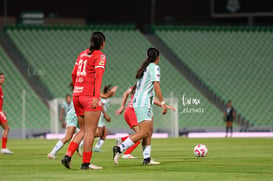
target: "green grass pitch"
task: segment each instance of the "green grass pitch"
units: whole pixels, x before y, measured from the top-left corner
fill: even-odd
[[[30,181],[51,180],[55,181],[89,180],[102,181],[106,180],[127,181],[136,180],[140,181],[148,180],[163,181],[170,180],[218,180],[216,181],[228,180],[232,181],[237,180],[273,180],[273,139],[263,138],[250,138],[238,139],[240,138],[204,139],[171,138],[167,139],[152,139],[152,158],[157,161],[161,161],[161,165],[145,166],[142,165],[141,145],[133,153],[140,159],[124,159],[120,158],[119,166],[114,166],[112,159],[112,147],[115,142],[114,140],[107,140],[102,148],[103,153],[93,153],[93,163],[105,168],[102,170],[90,170],[84,171],[80,170],[81,159],[76,153],[72,160],[72,169],[69,170],[63,167],[60,162],[67,149],[67,145],[58,153],[56,160],[48,160],[47,155],[55,144],[57,140],[45,140],[41,139],[25,140],[9,140],[8,147],[15,153],[12,155],[6,155],[0,154],[0,181]],[[206,144],[209,150],[207,157],[203,158],[198,158],[193,155],[193,147],[199,143]]]

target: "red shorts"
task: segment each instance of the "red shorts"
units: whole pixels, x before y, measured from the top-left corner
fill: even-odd
[[[102,104],[99,98],[99,105],[94,109],[91,108],[91,105],[94,97],[90,96],[73,96],[73,102],[75,110],[77,116],[81,116],[85,114],[83,113],[86,112],[101,111],[102,109]]]
[[[133,107],[128,107],[130,108],[126,108],[124,112],[124,116],[125,120],[131,129],[132,129],[133,126],[137,126],[138,124],[136,115]]]
[[[7,122],[7,119],[5,113],[2,111],[0,111],[0,124]]]

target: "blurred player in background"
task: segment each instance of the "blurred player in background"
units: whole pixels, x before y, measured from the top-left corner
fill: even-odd
[[[62,125],[62,128],[66,128],[66,123],[65,119],[66,117],[68,112],[73,108],[73,104],[72,99],[70,94],[67,94],[64,102],[62,103],[60,112],[60,116],[59,118]]]
[[[103,109],[101,114],[100,117],[98,125],[96,132],[96,137],[100,137],[99,138],[93,150],[95,152],[101,152],[102,150],[100,149],[102,145],[103,145],[105,140],[108,133],[107,129],[106,128],[104,120],[105,120],[110,123],[111,119],[106,113],[110,105],[110,97],[114,96],[116,92],[117,88],[117,86],[116,86],[112,88],[111,89],[111,85],[105,85],[103,89],[103,94],[106,96],[101,96],[101,101],[103,105]]]
[[[233,121],[235,117],[236,113],[233,107],[232,106],[232,102],[230,101],[228,101],[224,112],[224,120],[226,124],[226,135],[225,137],[229,136],[228,135],[229,129],[230,131],[230,137],[232,137],[233,131]]]
[[[48,158],[51,159],[55,159],[56,157],[57,152],[62,149],[65,144],[69,141],[70,141],[79,126],[78,123],[77,118],[73,104],[73,103],[71,100],[71,96],[68,94],[67,93],[66,99],[63,103],[61,108],[60,115],[60,119],[63,126],[66,126],[66,130],[65,135],[61,140],[59,140],[53,148],[51,152],[48,154]],[[79,157],[80,156],[82,156],[82,153],[80,151],[80,149],[77,149]],[[64,113],[65,115],[65,122],[62,122]],[[73,84],[71,83],[70,85],[73,92]]]
[[[134,110],[137,118],[139,128],[139,132],[129,136],[129,137],[118,146],[113,146],[113,158],[116,165],[118,164],[118,160],[122,152],[136,143],[142,139],[143,153],[144,161],[143,159],[143,164],[160,164],[160,162],[156,162],[152,160],[150,156],[151,154],[151,139],[153,131],[153,117],[152,106],[154,102],[154,96],[156,95],[161,103],[162,107],[162,114],[167,114],[167,107],[165,103],[161,92],[160,85],[160,69],[158,65],[160,59],[158,50],[154,48],[149,48],[146,55],[146,59],[138,70],[136,76],[137,80],[138,79],[135,93],[133,103]]]
[[[6,147],[8,139],[8,133],[10,129],[7,120],[6,115],[3,110],[2,108],[3,106],[3,101],[4,97],[3,93],[2,86],[3,85],[5,81],[5,77],[4,73],[0,73],[0,124],[3,129],[2,138],[2,144],[1,153],[6,154],[10,154],[14,153],[12,152],[7,148]]]
[[[102,81],[102,79],[106,63],[106,56],[100,51],[104,48],[105,42],[105,36],[100,32],[93,32],[90,39],[91,44],[90,47],[81,53],[76,61],[75,65],[72,72],[72,80],[74,87],[73,98],[73,102],[77,118],[79,124],[80,130],[74,137],[70,143],[68,148],[66,154],[62,160],[62,164],[67,168],[71,169],[71,158],[81,142],[84,138],[83,155],[81,169],[85,170],[88,169],[101,169],[103,168],[90,163],[92,155],[92,148],[94,141],[95,134],[98,123],[101,113],[102,108],[102,104],[100,100],[100,92]]]
[[[52,151],[48,154],[48,158],[51,159],[56,159],[56,155],[58,151],[62,149],[65,144],[71,140],[74,134],[75,133],[76,133],[79,128],[79,126],[77,118],[74,107],[74,105],[68,112],[65,120],[66,124],[66,132],[65,137],[64,137],[56,143],[56,144],[52,149]],[[105,98],[106,99],[111,96],[115,94],[112,92],[117,90],[115,89],[112,90],[112,89],[105,93],[101,93],[101,95],[100,96]],[[77,150],[78,155],[81,157],[82,155],[81,149],[79,149],[83,146],[81,144]],[[109,116],[102,113],[102,116],[107,117],[105,118],[110,119]],[[104,135],[102,134],[98,136],[100,136],[104,137]],[[106,138],[107,134],[107,132],[105,136]],[[83,141],[80,143],[83,144]],[[72,83],[71,86],[73,86],[73,85]],[[72,87],[72,91],[73,89],[73,87]],[[103,133],[102,130],[101,133]]]
[[[120,115],[123,111],[125,109],[124,114],[124,118],[126,122],[132,130],[134,130],[135,133],[139,132],[139,128],[136,115],[133,107],[133,103],[134,95],[136,87],[136,84],[123,93],[123,97],[121,102],[121,106],[116,112],[115,111],[116,115]],[[136,147],[139,145],[140,141],[138,141],[132,146],[127,149],[124,153],[122,157],[123,158],[127,159],[134,158],[138,158],[130,154],[136,149]],[[130,136],[126,136],[117,139],[117,145],[119,145],[129,137]],[[155,98],[154,104],[155,104],[161,107],[162,106],[160,102]],[[127,107],[125,108],[125,106],[127,99],[130,94],[131,96],[131,97]],[[166,105],[168,109],[173,109],[171,110],[175,111],[175,108],[172,106]]]
[[[64,137],[56,143],[56,144],[53,148],[51,152],[48,154],[48,158],[51,159],[55,159],[56,157],[57,152],[62,149],[65,144],[69,141],[70,141],[76,131],[77,127],[78,129],[79,127],[78,123],[77,118],[74,107],[70,109],[70,110],[67,114],[65,121],[66,121],[66,130],[65,137]],[[82,156],[81,153],[78,152],[79,156]],[[80,151],[79,149],[76,151]]]

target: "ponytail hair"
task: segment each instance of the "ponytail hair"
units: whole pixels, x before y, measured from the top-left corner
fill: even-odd
[[[112,85],[110,83],[109,85],[105,85],[103,89],[103,93],[105,94],[110,90],[111,90]]]
[[[134,95],[135,93],[137,83],[135,83],[132,89],[132,90],[131,94]]]
[[[91,55],[92,54],[94,50],[100,50],[100,49],[103,44],[104,41],[105,43],[105,37],[103,33],[101,32],[93,32],[90,39],[90,43],[91,43],[89,48],[89,52],[88,55]]]
[[[72,81],[69,85],[69,86],[73,92],[74,89],[74,86]]]
[[[144,72],[149,64],[155,62],[159,55],[159,51],[155,48],[149,48],[147,51],[146,59],[142,64],[140,68],[138,70],[135,77],[137,78],[135,79],[139,79],[142,78],[142,77],[144,73]]]

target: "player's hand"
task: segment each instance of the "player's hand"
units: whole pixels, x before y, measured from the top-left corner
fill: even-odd
[[[162,106],[162,114],[166,114],[167,112],[167,106],[168,105],[164,104]]]
[[[111,120],[111,118],[107,115],[104,116],[104,117],[107,122],[110,122]]]
[[[176,111],[176,110],[173,106],[167,105],[166,104],[167,108],[168,109],[172,109],[170,110]]]
[[[99,99],[97,98],[93,98],[91,105],[92,110],[93,109],[96,109],[99,104]]]
[[[124,106],[122,106],[117,110],[115,112],[116,115],[120,115],[123,111],[124,110]]]

